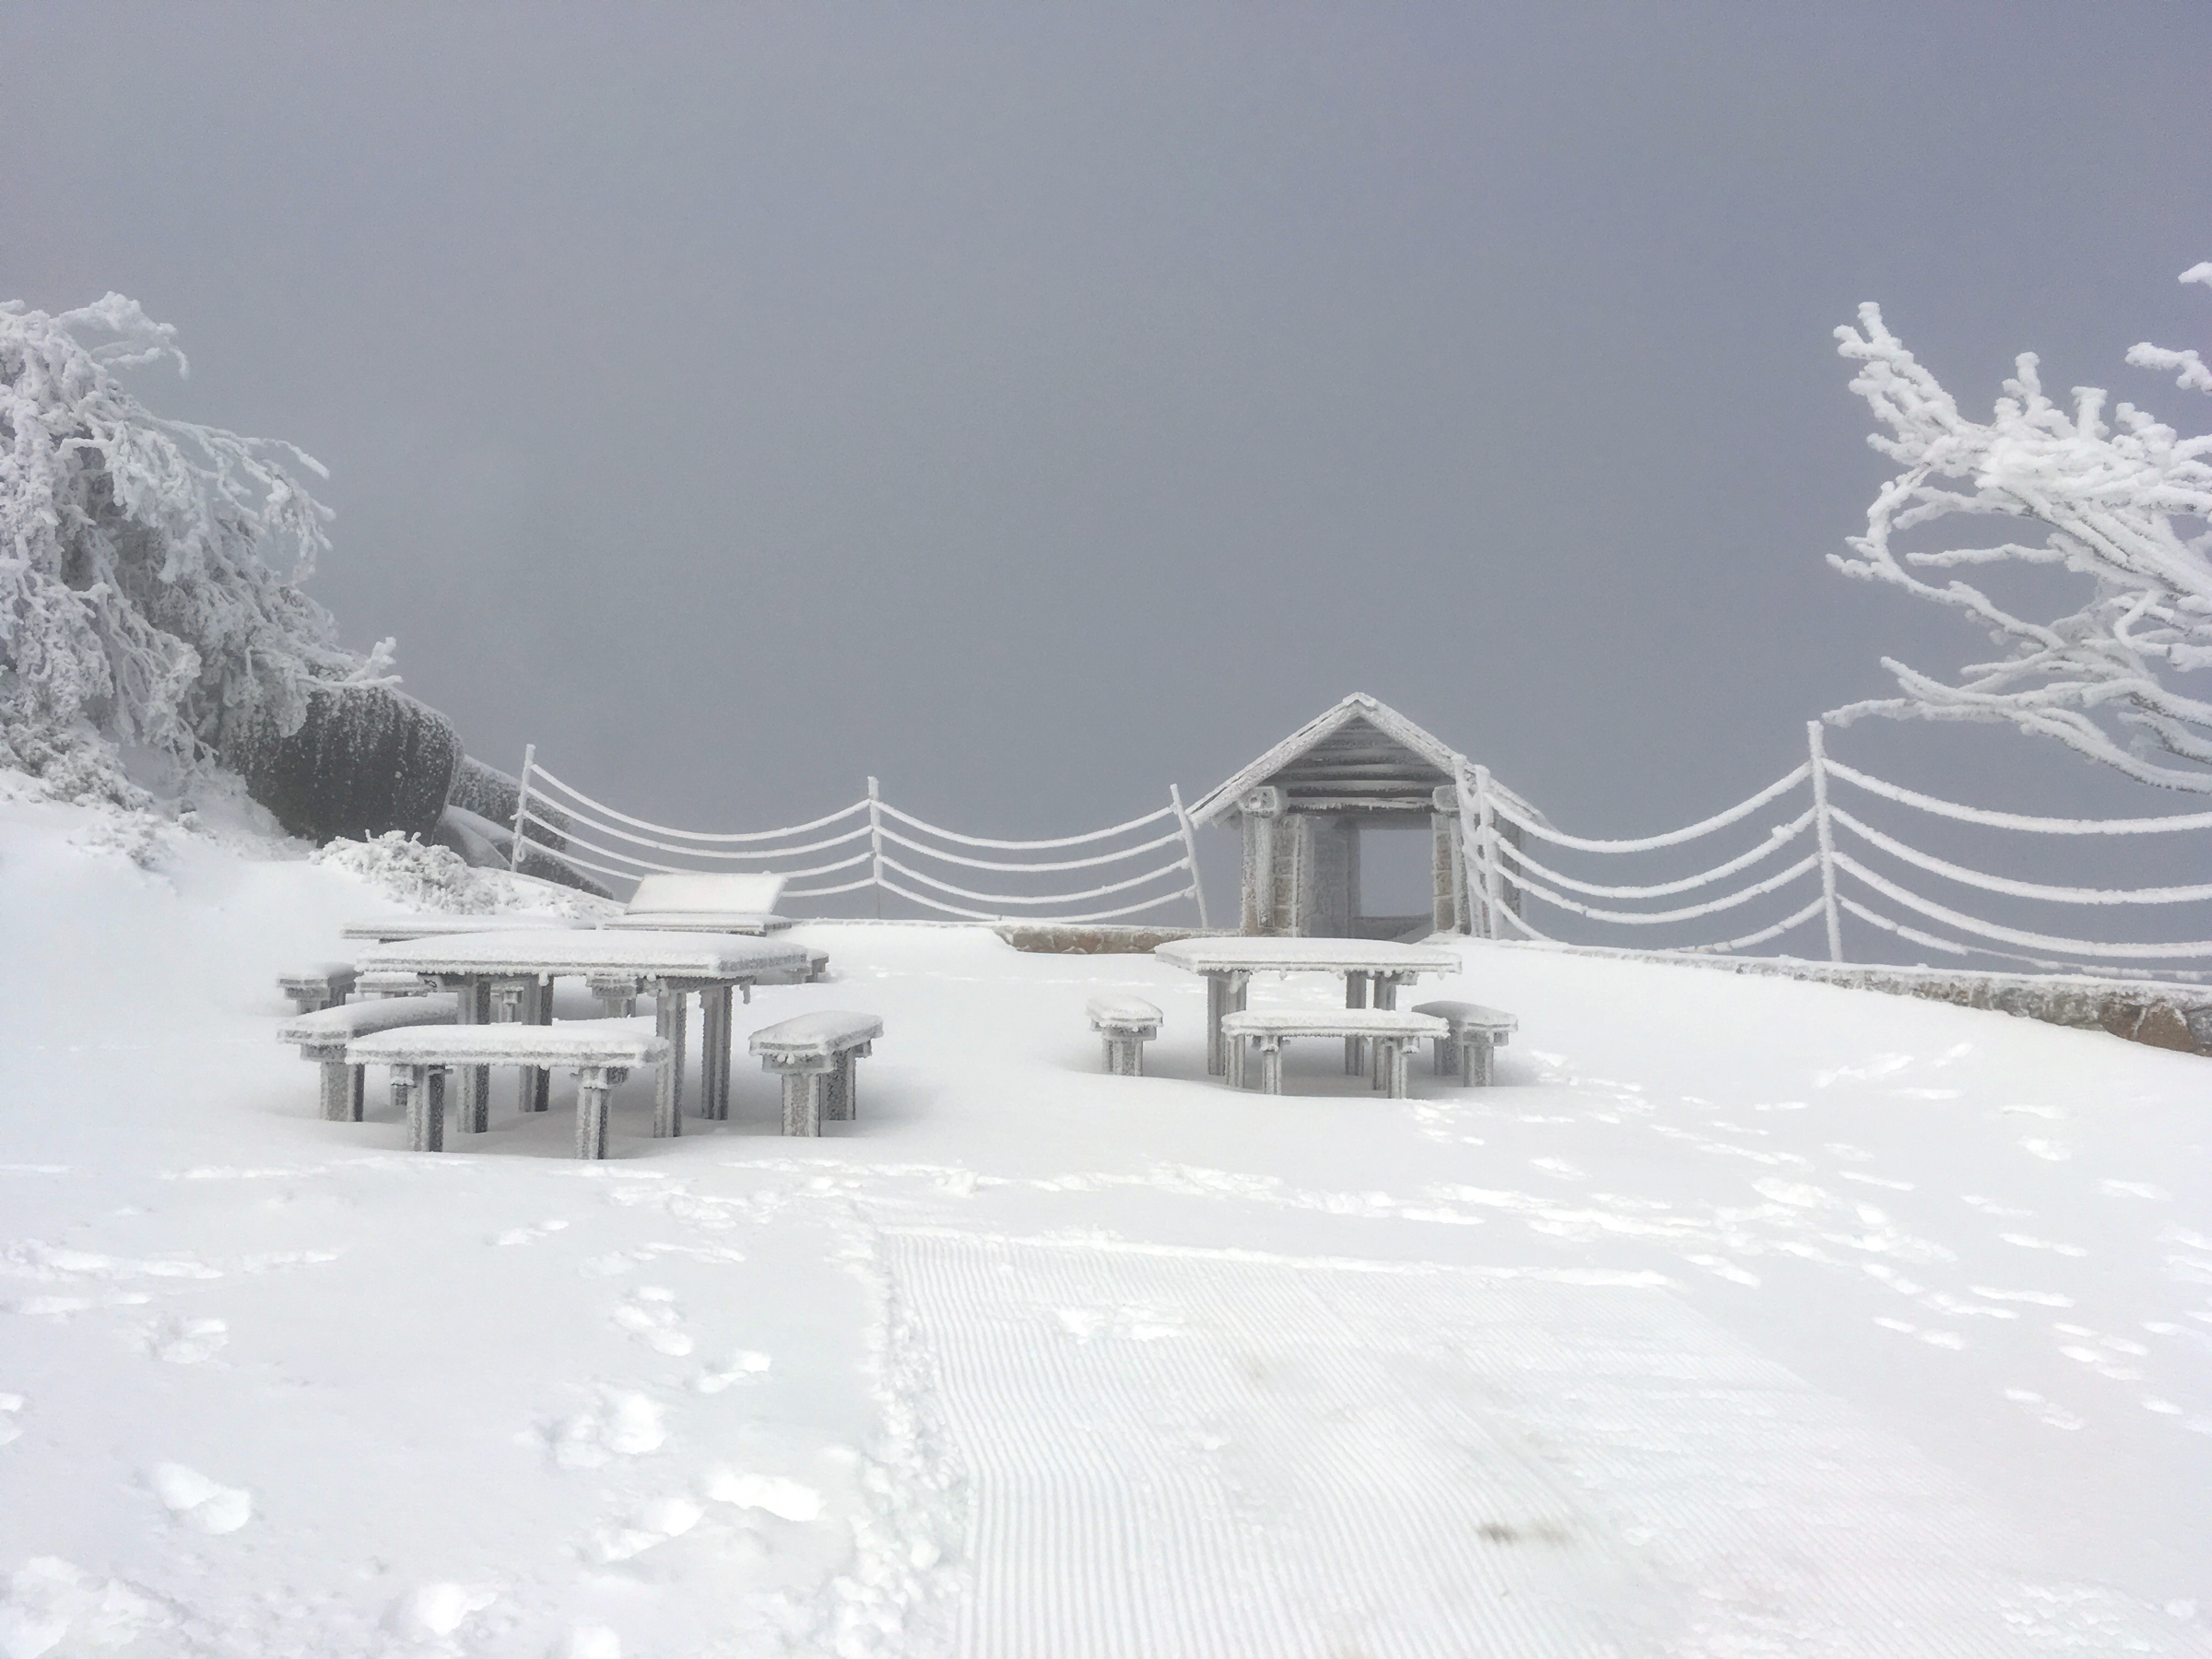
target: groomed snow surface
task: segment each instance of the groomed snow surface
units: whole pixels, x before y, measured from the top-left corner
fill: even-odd
[[[365,1124],[320,1122],[314,1069],[276,1041],[279,970],[336,955],[338,924],[388,904],[341,868],[245,854],[205,833],[122,834],[91,810],[0,801],[0,1655],[983,1656],[993,1659],[2195,1654],[2212,1653],[2212,1064],[2088,1034],[1855,991],[1467,945],[1465,974],[1417,987],[1519,1014],[1496,1089],[1462,1092],[1415,1068],[1415,1100],[1386,1102],[1344,1075],[1339,1043],[1293,1044],[1282,1098],[1233,1094],[1203,1077],[1203,983],[1148,959],[1023,956],[980,929],[803,924],[788,937],[831,953],[830,982],[763,989],[741,1014],[732,1121],[652,1141],[649,1076],[622,1087],[605,1166],[571,1160],[573,1082],[530,1121],[499,1076],[491,1133],[411,1156],[376,1076]],[[742,1053],[750,1029],[822,1007],[880,1013],[887,1033],[859,1073],[860,1118],[816,1143],[776,1135],[779,1091]],[[1167,1013],[1143,1079],[1105,1077],[1083,1005],[1101,990],[1141,994]],[[1331,997],[1329,981],[1262,982],[1254,1002]]]

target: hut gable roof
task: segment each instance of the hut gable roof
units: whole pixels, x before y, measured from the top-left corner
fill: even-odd
[[[1193,806],[1190,815],[1200,821],[1221,824],[1234,815],[1242,797],[1252,789],[1269,783],[1283,788],[1290,808],[1308,810],[1429,810],[1433,789],[1457,782],[1464,760],[1457,752],[1372,696],[1355,692],[1280,742]]]

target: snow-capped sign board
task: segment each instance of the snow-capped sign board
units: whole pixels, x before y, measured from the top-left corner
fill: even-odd
[[[1418,938],[1433,932],[1475,930],[1465,876],[1465,793],[1470,765],[1460,753],[1372,696],[1355,692],[1267,751],[1191,806],[1194,821],[1241,827],[1244,841],[1241,927],[1244,933],[1323,937]],[[1424,914],[1368,915],[1361,904],[1361,836],[1366,828],[1428,827],[1431,837],[1431,906]],[[1491,781],[1491,792],[1519,801]]]

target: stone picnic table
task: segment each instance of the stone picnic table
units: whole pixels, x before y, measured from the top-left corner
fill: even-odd
[[[656,1072],[654,1135],[678,1135],[686,998],[697,991],[702,1006],[702,1117],[726,1117],[730,1082],[732,990],[741,987],[749,1002],[751,986],[765,977],[806,970],[808,956],[801,946],[730,935],[540,927],[467,933],[444,932],[371,946],[359,958],[359,970],[413,971],[455,990],[457,1024],[491,1023],[494,988],[520,987],[512,1018],[529,1024],[551,1024],[551,982],[557,976],[627,976],[655,996],[657,1033],[669,1043],[669,1058]],[[488,1116],[489,1067],[466,1067],[458,1108],[464,1130],[478,1128]],[[544,1069],[525,1067],[523,1076],[523,1110],[544,1110],[548,1080]]]
[[[341,927],[341,936],[347,940],[389,942],[465,934],[547,930],[571,931],[587,929],[591,924],[574,919],[531,912],[512,913],[444,913],[399,915],[349,923]]]
[[[1421,973],[1453,973],[1462,966],[1458,955],[1447,947],[1387,941],[1333,938],[1232,935],[1173,940],[1154,947],[1155,958],[1206,978],[1207,990],[1207,1068],[1210,1075],[1225,1076],[1228,1059],[1220,1023],[1228,1013],[1244,1011],[1249,981],[1256,973],[1328,973],[1346,980],[1346,1007],[1394,1008],[1398,986],[1415,982]],[[1347,1073],[1366,1069],[1365,1044],[1359,1038],[1347,1037]]]

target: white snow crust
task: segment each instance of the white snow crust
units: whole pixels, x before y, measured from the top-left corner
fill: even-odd
[[[2212,1653],[2212,1066],[2112,1038],[1863,992],[1461,941],[1465,968],[1421,989],[1512,1010],[1522,1024],[1491,1090],[1462,1090],[1416,1067],[1412,1100],[1381,1100],[1323,1043],[1289,1055],[1283,1097],[1233,1094],[1203,1075],[1204,984],[1152,958],[1020,955],[983,929],[801,924],[789,936],[833,953],[839,982],[762,988],[735,1034],[833,1006],[879,1013],[887,1033],[860,1069],[859,1118],[814,1141],[779,1136],[777,1080],[739,1064],[729,1121],[652,1140],[649,1074],[617,1089],[607,1163],[571,1159],[571,1081],[534,1118],[495,1080],[491,1132],[413,1156],[374,1072],[365,1124],[322,1122],[313,1067],[276,1042],[279,970],[338,954],[336,930],[379,900],[330,865],[260,857],[173,829],[136,843],[92,807],[0,803],[0,1656],[1113,1656],[1663,1655],[1691,1659]],[[1142,995],[1166,1014],[1142,1078],[1103,1076],[1083,1006],[1099,993]],[[1340,1003],[1335,979],[1259,982],[1253,1006]],[[564,1018],[596,1006],[564,982]]]

